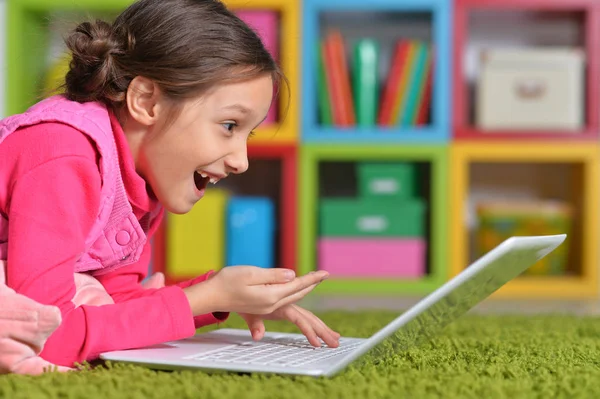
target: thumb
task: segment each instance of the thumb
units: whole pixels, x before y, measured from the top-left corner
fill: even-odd
[[[248,314],[244,314],[240,316],[242,316],[246,322],[254,340],[259,341],[264,335],[265,331],[265,327],[263,321],[260,316]]]
[[[165,277],[163,273],[159,272],[157,272],[142,283],[143,288],[148,289],[157,288],[161,288],[165,286]]]

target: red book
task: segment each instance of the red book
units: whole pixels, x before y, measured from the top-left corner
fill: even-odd
[[[432,58],[431,56],[428,72],[421,103],[420,102],[416,123],[417,126],[422,126],[427,124],[428,122],[431,100],[432,92],[432,84],[434,65],[434,53],[432,48]]]
[[[400,84],[404,69],[407,65],[407,59],[410,48],[410,42],[406,40],[399,40],[396,44],[394,54],[388,75],[387,81],[381,98],[380,107],[380,111],[378,121],[378,125],[392,125],[393,123],[394,104],[399,94]]]

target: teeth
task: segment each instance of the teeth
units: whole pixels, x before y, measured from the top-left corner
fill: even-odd
[[[215,184],[221,179],[214,177],[210,176],[206,173],[201,171],[197,171],[197,173],[201,175],[202,178],[209,178],[209,182],[213,184]]]

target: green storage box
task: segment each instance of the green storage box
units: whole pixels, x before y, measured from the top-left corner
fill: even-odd
[[[388,237],[423,237],[425,233],[426,209],[425,203],[421,199],[403,200],[377,199],[367,199],[363,198],[353,199],[326,199],[321,201],[320,214],[320,235],[324,237],[350,237],[354,236],[363,237],[375,236]]]
[[[360,197],[370,198],[374,197],[379,198],[383,197],[387,198],[410,199],[416,197],[417,193],[416,174],[416,170],[415,165],[408,163],[359,163],[357,171]]]
[[[506,239],[512,236],[547,235],[565,234],[570,235],[572,230],[574,210],[570,204],[557,201],[532,200],[534,201],[484,202],[477,205],[477,214],[479,223],[476,232],[477,251],[479,256],[486,253]],[[563,275],[567,273],[568,255],[570,248],[570,241],[568,237],[565,242],[547,256],[537,262],[525,271],[524,275]]]

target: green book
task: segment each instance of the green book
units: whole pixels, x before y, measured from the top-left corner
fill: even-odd
[[[317,79],[318,99],[320,119],[320,124],[324,126],[328,126],[332,125],[332,116],[329,92],[327,84],[327,79],[325,63],[323,55],[324,45],[322,44],[317,47],[318,73]]]
[[[357,125],[362,126],[375,126],[377,117],[379,89],[378,84],[378,71],[379,49],[378,43],[374,40],[370,39],[362,39],[357,42],[354,47],[353,64],[353,82],[354,102],[356,107]]]

